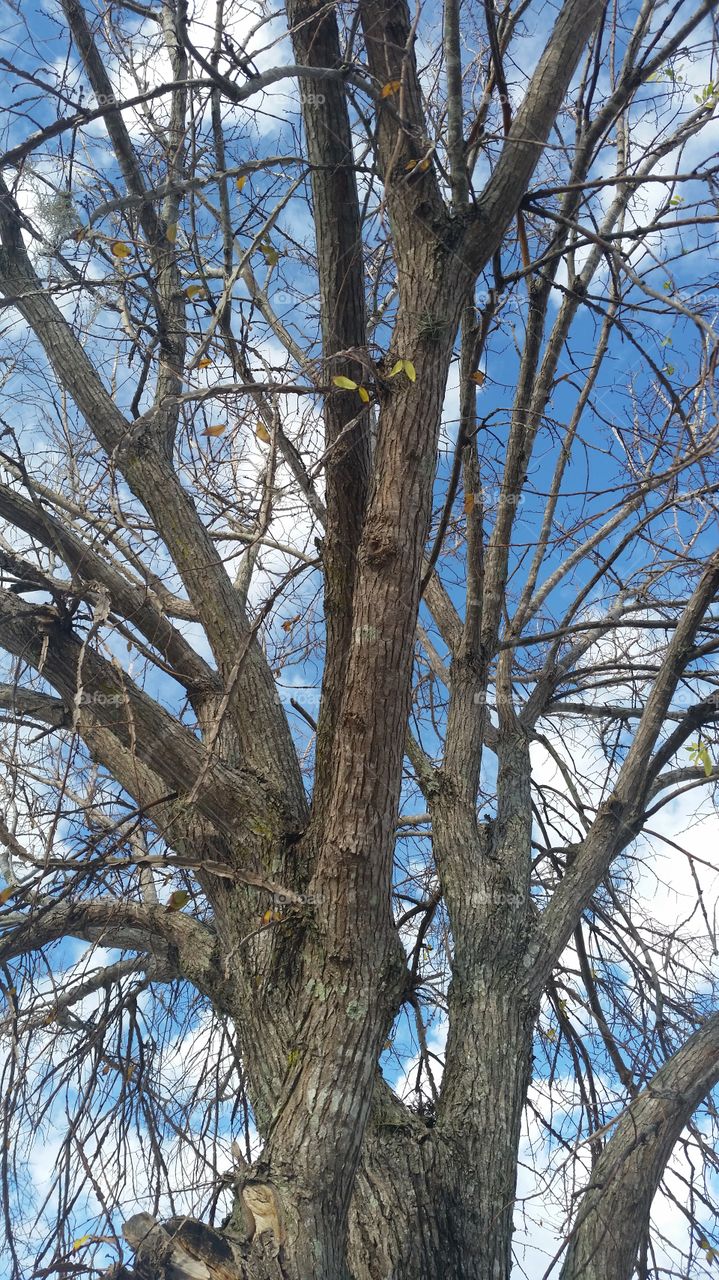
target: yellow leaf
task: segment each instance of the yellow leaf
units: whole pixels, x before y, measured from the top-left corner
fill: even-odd
[[[474,382],[479,388],[483,385],[485,381],[485,373],[480,370],[477,370],[470,375],[470,381]]]
[[[185,890],[174,890],[171,894],[165,906],[166,912],[173,912],[180,911],[190,900],[190,893]]]
[[[353,390],[358,390],[358,384],[354,380],[342,375],[337,375],[333,377],[332,381],[335,386],[342,389]]]
[[[401,88],[401,80],[391,80],[383,85],[381,92],[381,98],[385,99],[397,93]]]
[[[13,895],[15,891],[14,887],[8,886],[0,892],[0,905],[4,905]]]
[[[77,1251],[86,1243],[90,1242],[91,1238],[90,1234],[86,1234],[78,1238],[73,1241],[72,1246],[73,1251]]]
[[[194,284],[187,287],[185,291],[186,297],[190,300],[196,298],[205,297],[205,290],[203,286]]]
[[[471,514],[475,503],[475,495],[471,492],[467,492],[464,497],[464,513],[467,515]]]
[[[556,1038],[556,1031],[550,1027],[545,1032],[547,1040],[553,1042]]]
[[[702,1236],[698,1243],[698,1248],[705,1250],[711,1247],[706,1237]]]
[[[259,244],[259,248],[268,266],[272,267],[277,264],[281,256],[278,250],[268,241]]]
[[[236,178],[235,185],[238,192],[242,192],[243,189],[247,181],[247,175],[241,175]]]
[[[370,399],[370,395],[366,388],[362,386],[358,386],[358,393],[360,398],[363,403],[369,403]]]
[[[411,171],[416,167],[418,162],[414,159],[408,161],[405,165],[405,171]]]
[[[203,436],[214,437],[220,436],[226,430],[226,424],[216,424],[208,427],[201,433]]]
[[[197,368],[206,368],[210,367],[213,363],[212,359],[206,356],[197,361]]]
[[[398,359],[390,371],[389,377],[395,377],[399,372],[404,372],[409,380],[414,383],[416,380],[416,372],[415,367],[411,360],[405,359]]]
[[[177,237],[177,233],[178,229],[176,221],[175,223],[168,224],[166,231],[166,239],[171,244],[175,244]]]
[[[418,167],[419,171],[424,172],[428,171],[431,165],[431,162],[429,158],[425,158],[419,163]]]
[[[267,444],[271,443],[271,436],[263,423],[259,422],[256,427],[256,437],[263,443]]]
[[[133,1061],[127,1064],[124,1074],[127,1080],[131,1079],[135,1071],[136,1065]]]
[[[132,253],[130,246],[125,242],[121,240],[116,240],[110,246],[111,252],[117,259],[125,259],[130,257]]]

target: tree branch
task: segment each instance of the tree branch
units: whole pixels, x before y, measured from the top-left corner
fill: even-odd
[[[651,1082],[624,1113],[594,1169],[570,1237],[569,1249],[560,1280],[631,1280],[640,1241],[647,1228],[652,1201],[673,1148],[696,1108],[719,1080],[719,1014],[714,1014],[656,1074]]]

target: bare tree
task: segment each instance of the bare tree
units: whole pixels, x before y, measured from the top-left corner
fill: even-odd
[[[0,283],[5,319],[0,457],[0,639],[4,650],[0,926],[5,1044],[1,1166],[11,1275],[85,1274],[227,1280],[508,1280],[522,1151],[563,1216],[561,1251],[541,1267],[565,1280],[711,1274],[716,1233],[712,1089],[719,1078],[711,877],[717,853],[670,834],[665,818],[681,801],[700,819],[714,804],[719,640],[713,243],[716,215],[714,3],[599,0],[450,0],[428,9],[374,0],[341,7],[288,0],[285,16],[257,4],[60,0],[35,14],[3,12],[6,131],[0,204]],[[652,919],[648,883],[667,849],[686,867],[693,897],[684,920]],[[650,1211],[658,1189],[687,1216],[686,1244],[668,1239]],[[25,1162],[45,1145],[56,1166],[38,1190]]]

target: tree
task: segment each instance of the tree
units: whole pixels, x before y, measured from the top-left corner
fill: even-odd
[[[676,1149],[687,1153],[690,1228],[681,1274],[708,1274],[714,1257],[712,1089],[719,1078],[719,1013],[714,1013],[706,871],[715,855],[675,840],[697,888],[692,930],[647,919],[640,892],[668,837],[656,820],[687,795],[700,815],[714,794],[718,679],[714,284],[706,254],[716,226],[714,3],[504,2],[410,9],[404,0],[329,7],[288,0],[285,26],[268,6],[63,1],[36,14],[31,37],[11,5],[3,15],[8,83],[0,215],[0,287],[7,317],[0,500],[6,785],[0,918],[7,1053],[3,1082],[5,1221],[12,1275],[112,1274],[301,1280],[507,1280],[524,1114],[553,1145],[537,1155],[566,1193],[566,1246],[553,1271],[565,1280],[658,1276],[666,1253],[650,1207]],[[62,1126],[55,1178],[35,1218],[21,1153]]]

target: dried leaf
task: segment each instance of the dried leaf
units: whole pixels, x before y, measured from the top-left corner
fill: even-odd
[[[469,516],[473,510],[475,503],[475,495],[471,492],[467,492],[464,497],[464,513]]]
[[[206,356],[197,361],[197,368],[206,368],[210,367],[213,363],[212,359]]]
[[[176,222],[174,223],[168,224],[166,231],[166,239],[171,245],[176,243],[178,227]]]
[[[213,437],[219,437],[226,429],[226,424],[216,424],[209,426],[200,433],[204,436]]]
[[[385,99],[397,93],[401,88],[401,80],[391,80],[382,86],[380,98]]]
[[[8,886],[0,892],[0,905],[4,905],[13,895],[16,891],[12,886]]]
[[[185,291],[186,297],[190,300],[206,296],[206,292],[203,286],[196,284],[192,284],[187,287]]]
[[[132,251],[129,245],[125,242],[121,240],[112,241],[110,248],[112,255],[119,259],[127,259],[132,255]]]
[[[243,189],[247,181],[247,175],[241,175],[236,178],[235,185],[238,192],[242,192]]]
[[[281,625],[284,632],[289,633],[294,625],[301,619],[301,614],[297,614],[291,618],[284,621]]]
[[[475,370],[470,376],[470,381],[479,387],[483,386],[486,376],[484,372],[480,370]]]
[[[259,422],[256,427],[255,433],[258,440],[265,444],[271,443],[271,436],[263,423]]]

